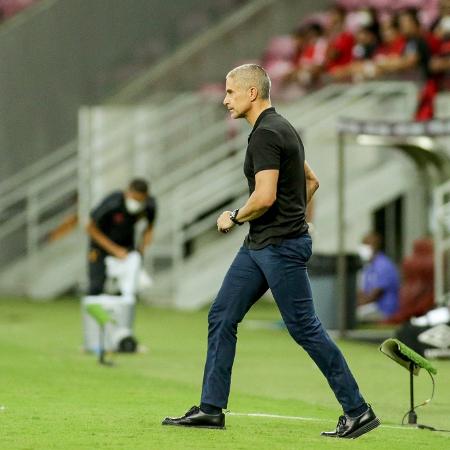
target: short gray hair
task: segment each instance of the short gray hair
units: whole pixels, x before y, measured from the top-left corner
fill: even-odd
[[[256,87],[261,98],[262,99],[266,100],[270,99],[270,95],[271,81],[266,71],[260,65],[254,64],[245,64],[235,68],[228,73],[226,78],[231,77],[236,78],[243,84],[245,88]]]

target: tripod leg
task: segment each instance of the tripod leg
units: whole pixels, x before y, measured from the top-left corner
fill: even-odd
[[[101,364],[105,364],[105,358],[104,360],[105,352],[105,333],[104,326],[102,325],[99,326],[100,337],[99,342],[100,346],[99,351],[99,363]]]
[[[408,414],[408,424],[412,424],[413,425],[417,424],[417,415],[414,409],[414,378],[413,380],[414,372],[414,365],[411,361],[410,364],[409,370],[410,382],[410,410]]]
[[[106,349],[105,348],[106,334],[104,325],[100,325],[100,341],[99,358],[98,362],[102,365],[108,366],[112,366],[114,365],[112,361],[109,361],[105,360]]]

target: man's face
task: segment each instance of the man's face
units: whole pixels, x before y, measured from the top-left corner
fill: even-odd
[[[135,191],[131,190],[128,190],[125,195],[127,196],[125,197],[131,198],[141,203],[144,203],[147,199],[148,195],[145,193]]]
[[[387,43],[391,43],[395,40],[397,36],[397,32],[396,28],[389,24],[382,25],[381,32],[383,42]]]
[[[148,196],[146,193],[138,192],[130,189],[125,192],[125,207],[129,214],[134,215],[140,214],[145,209]]]
[[[227,77],[226,82],[226,94],[223,103],[230,112],[231,117],[234,119],[243,118],[250,109],[251,107],[251,99],[250,94],[251,90],[243,88],[239,82],[233,77]]]
[[[400,29],[403,34],[408,37],[413,36],[417,34],[418,28],[414,20],[407,14],[403,14],[399,16],[399,21]]]
[[[328,16],[328,21],[330,28],[340,27],[343,23],[343,19],[339,12],[332,9],[332,10],[329,11]]]

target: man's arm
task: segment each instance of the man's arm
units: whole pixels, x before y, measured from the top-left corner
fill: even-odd
[[[307,204],[311,201],[312,197],[319,187],[319,181],[316,175],[309,165],[305,160],[304,164],[304,168],[306,180],[307,200]]]
[[[399,56],[392,56],[381,60],[377,62],[377,68],[383,73],[391,73],[414,69],[418,66],[419,62],[419,55],[415,52],[411,52],[407,54]]]
[[[128,253],[127,249],[115,243],[104,234],[97,226],[95,222],[91,219],[87,225],[86,228],[87,233],[92,239],[95,242],[102,248],[111,255],[121,259],[125,259]]]
[[[383,295],[384,291],[382,288],[376,288],[371,291],[367,293],[363,292],[362,290],[358,291],[357,298],[358,305],[360,305],[372,303],[378,301],[379,298]]]
[[[270,169],[268,170],[262,170],[255,175],[255,189],[243,207],[239,209],[238,216],[235,218],[240,222],[246,222],[257,218],[263,215],[272,205],[275,202],[276,198],[279,170]],[[225,233],[235,225],[230,219],[230,211],[224,211],[219,218],[217,222],[218,230]]]
[[[278,177],[279,175],[279,170],[274,170],[263,170],[255,174],[255,189],[243,207],[239,209],[238,215],[236,219],[240,222],[250,221],[263,215],[272,205],[276,199]]]
[[[431,72],[435,73],[439,73],[450,69],[450,58],[447,56],[435,56],[437,57],[433,57],[430,61],[430,68]]]
[[[140,246],[139,250],[142,255],[144,255],[145,250],[151,243],[153,239],[153,224],[149,224],[145,230],[143,234],[142,242]]]

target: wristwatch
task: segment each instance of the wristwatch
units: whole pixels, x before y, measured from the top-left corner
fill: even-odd
[[[239,212],[239,209],[234,209],[230,214],[230,220],[235,224],[240,226],[243,225],[243,222],[239,222],[236,218]]]

